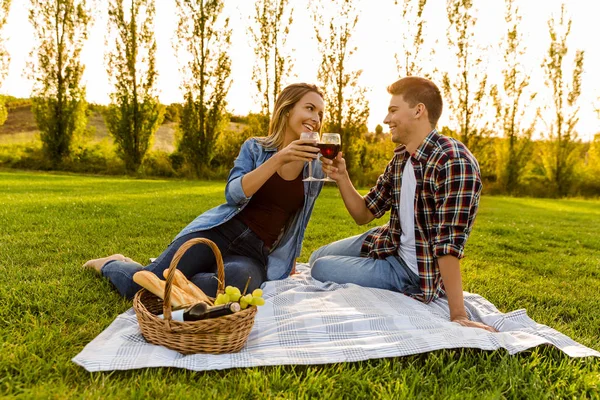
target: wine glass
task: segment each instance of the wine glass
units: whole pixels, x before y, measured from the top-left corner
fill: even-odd
[[[335,158],[341,149],[341,138],[339,134],[335,133],[323,133],[319,142],[317,146],[320,150],[321,155],[326,158],[331,160],[335,159]],[[319,181],[328,182],[336,182],[332,179],[328,177],[322,179],[318,179]]]
[[[319,133],[317,132],[302,132],[300,136],[300,139],[304,139],[320,141]],[[303,181],[319,181],[319,179],[314,178],[312,174],[312,163],[308,161],[308,167],[309,169],[307,178],[303,179]]]

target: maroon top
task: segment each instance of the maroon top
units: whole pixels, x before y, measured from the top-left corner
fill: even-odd
[[[278,237],[290,217],[294,215],[304,204],[304,189],[302,179],[303,176],[302,171],[295,179],[288,181],[280,177],[278,173],[273,174],[252,197],[248,204],[237,216],[243,222],[262,240],[266,246],[271,247]]]

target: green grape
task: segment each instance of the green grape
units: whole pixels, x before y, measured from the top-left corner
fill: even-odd
[[[236,293],[238,294],[229,294],[229,300],[233,302],[237,302],[239,301],[241,297],[241,293]]]
[[[262,297],[263,293],[263,291],[259,288],[255,289],[252,293],[252,296],[257,297]]]
[[[239,301],[240,307],[241,309],[245,309],[247,308],[249,304],[248,303],[245,299],[245,295],[244,297],[241,297]]]
[[[258,306],[262,306],[266,303],[265,302],[264,298],[260,297],[254,297],[253,299],[253,303],[251,304]]]
[[[234,287],[232,286],[227,286],[225,289],[225,293],[229,295],[229,294],[233,294],[233,291]]]
[[[248,294],[244,296],[242,296],[242,300],[243,298],[248,304],[252,304],[251,303],[253,297],[252,294]]]
[[[227,286],[225,289],[225,293],[229,295],[231,299],[232,295],[236,295],[241,294],[240,289],[236,287],[232,286]]]
[[[226,294],[220,293],[222,294],[218,294],[216,299],[214,303],[216,305],[225,304],[229,302],[229,296]]]

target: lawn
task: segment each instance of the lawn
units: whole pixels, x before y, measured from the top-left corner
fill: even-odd
[[[542,347],[510,357],[505,351],[447,350],[401,358],[316,366],[287,366],[230,370],[201,373],[167,368],[91,374],[69,360],[132,304],[113,292],[108,282],[79,266],[87,259],[119,252],[141,261],[157,256],[180,229],[198,214],[222,202],[224,182],[155,180],[0,171],[0,372],[0,397],[33,398],[201,398],[336,398],[566,398],[600,398],[600,359],[571,359],[552,347]],[[483,295],[503,311],[525,308],[533,319],[558,330],[589,347],[600,350],[600,200],[566,200],[484,197],[462,266],[465,290]],[[335,187],[327,187],[319,198],[307,232],[301,259],[305,262],[312,251],[324,243],[365,231],[351,221]]]

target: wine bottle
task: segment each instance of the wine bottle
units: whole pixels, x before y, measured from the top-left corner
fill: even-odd
[[[220,317],[220,316],[229,315],[241,310],[239,303],[235,302],[228,302],[230,303],[214,306],[209,306],[204,302],[199,302],[186,309],[177,310],[172,312],[172,320],[179,321],[195,321]],[[161,313],[158,317],[162,319],[164,317]]]

